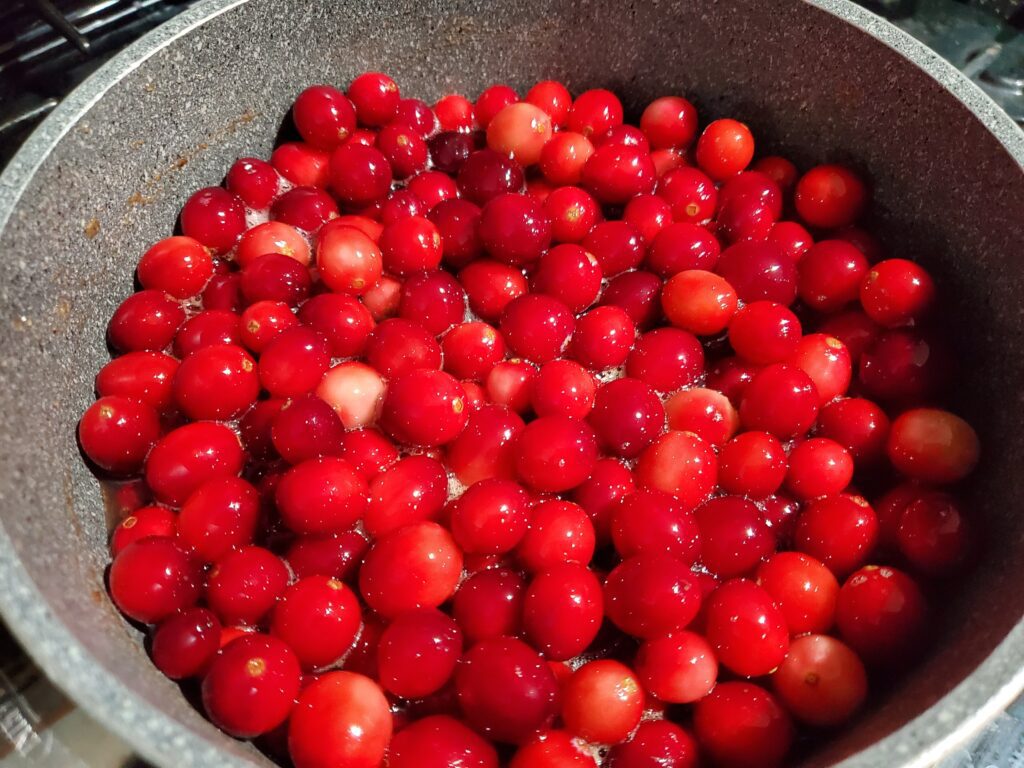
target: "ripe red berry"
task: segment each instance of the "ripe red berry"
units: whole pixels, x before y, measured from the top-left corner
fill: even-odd
[[[640,646],[635,663],[637,674],[649,694],[666,703],[691,703],[703,698],[714,688],[718,672],[718,663],[713,649],[701,635],[683,630],[666,636],[646,641]]]
[[[840,590],[837,602],[836,621],[840,636],[867,663],[882,667],[896,668],[920,650],[926,628],[927,605],[918,585],[905,573],[890,567],[866,566],[850,576]]]
[[[795,206],[800,217],[811,226],[823,228],[836,228],[848,225],[857,220],[866,208],[869,200],[869,194],[865,184],[854,172],[840,165],[821,165],[813,168],[799,178],[794,195]]]
[[[523,608],[523,627],[527,638],[547,659],[566,660],[577,656],[593,643],[600,628],[603,615],[603,602],[601,584],[596,575],[583,564],[560,563],[534,575],[524,595]]]
[[[977,463],[980,449],[978,436],[970,425],[959,417],[947,411],[929,408],[920,408],[905,412],[893,421],[887,444],[888,457],[897,470],[911,478],[932,483],[950,483],[959,481],[969,475]]]
[[[719,586],[709,597],[705,609],[706,637],[715,649],[719,662],[738,675],[753,677],[769,673],[783,661],[789,648],[789,631],[782,613],[768,592],[753,582],[745,579],[734,579]]]
[[[83,415],[78,428],[79,441],[85,454],[99,467],[116,475],[128,475],[138,473],[154,445],[160,437],[161,428],[158,414],[151,406],[139,401],[114,395],[99,398]]]
[[[546,416],[532,421],[520,432],[516,444],[516,467],[518,475],[529,487],[541,492],[561,492],[577,486],[589,476],[597,458],[597,442],[593,431],[585,422],[560,416]]]
[[[112,599],[119,610],[132,620],[149,624],[158,623],[179,611],[195,604],[200,595],[201,574],[199,565],[174,539],[167,537],[149,537],[132,543],[119,552],[110,568],[109,587]]]
[[[578,737],[591,742],[614,744],[624,740],[639,724],[644,709],[644,692],[634,672],[620,662],[606,659],[588,662],[574,672],[563,688],[562,718],[568,731]]]
[[[650,639],[685,628],[696,616],[700,608],[702,597],[696,577],[684,562],[670,555],[656,553],[639,555],[626,559],[609,573],[604,586],[605,614],[622,631],[639,638]]]
[[[794,640],[787,657],[772,676],[773,688],[787,709],[800,721],[819,727],[833,727],[848,721],[863,704],[867,695],[867,679],[863,664],[855,652],[840,641],[826,635],[807,635]]]
[[[273,611],[270,627],[271,634],[287,643],[304,669],[313,669],[333,664],[352,647],[361,625],[361,612],[358,599],[351,589],[339,580],[323,576],[310,576],[294,582],[283,591]]]
[[[789,716],[772,694],[758,686],[748,682],[733,681],[719,684],[712,693],[697,703],[694,713],[694,728],[701,749],[718,763],[729,768],[777,768],[782,765],[793,740],[793,729]]]
[[[447,715],[432,715],[416,721],[398,731],[388,745],[388,768],[449,768],[454,765],[463,768],[498,768],[498,756],[493,746],[484,738],[455,718]]]

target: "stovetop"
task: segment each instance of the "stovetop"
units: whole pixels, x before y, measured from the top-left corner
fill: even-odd
[[[0,170],[31,131],[69,92],[110,57],[149,30],[194,4],[195,0],[9,0],[0,0]],[[0,624],[0,768],[146,768],[125,743],[103,729],[62,695],[32,663]],[[862,4],[914,35],[968,75],[1022,126],[1024,122],[1024,0],[862,0]],[[938,768],[1024,768],[1024,702],[1023,698],[1002,714],[966,748],[944,760]]]

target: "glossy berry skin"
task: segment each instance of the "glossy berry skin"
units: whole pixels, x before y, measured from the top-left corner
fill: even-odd
[[[520,432],[516,444],[516,468],[518,476],[533,490],[545,492],[561,492],[577,486],[588,477],[597,459],[597,442],[593,431],[585,422],[558,416],[546,416],[532,421]]]
[[[338,208],[334,198],[321,188],[312,186],[299,186],[287,191],[275,200],[271,207],[270,215],[272,220],[309,233],[314,233],[326,223],[338,215]]]
[[[600,306],[587,312],[578,318],[569,349],[571,356],[590,370],[598,371],[621,366],[625,362],[634,343],[636,328],[628,313],[617,306]]]
[[[766,240],[741,240],[723,250],[714,270],[733,286],[740,300],[745,302],[770,301],[785,305],[792,304],[797,295],[798,283],[797,269],[791,258],[776,245]]]
[[[650,489],[640,489],[617,501],[612,512],[611,529],[612,540],[619,555],[624,558],[646,553],[667,553],[686,563],[696,562],[701,549],[701,537],[695,516],[674,497],[661,491]]]
[[[485,382],[485,392],[488,399],[495,404],[506,407],[518,414],[523,415],[527,414],[531,403],[533,382],[537,375],[537,368],[530,363],[518,358],[497,363],[491,370]]]
[[[437,518],[447,498],[447,478],[444,467],[440,462],[426,455],[412,455],[399,460],[373,477],[369,490],[369,504],[362,518],[363,527],[371,536],[381,536],[403,527],[408,524]]]
[[[383,268],[383,256],[377,243],[358,228],[340,224],[332,224],[323,227],[317,240],[316,251],[316,262],[322,281],[334,292],[362,296],[380,281]]]
[[[736,312],[729,324],[729,342],[738,355],[754,365],[767,365],[785,361],[795,353],[802,334],[800,322],[788,308],[774,302],[756,301],[747,304]]]
[[[292,108],[292,117],[297,129],[305,141],[321,149],[332,149],[346,140],[355,128],[356,120],[355,108],[345,95],[330,86],[321,85],[308,87],[296,98]]]
[[[497,322],[510,302],[526,293],[528,285],[526,279],[518,269],[494,261],[478,260],[469,265],[459,273],[459,280],[466,291],[470,309],[483,320],[492,323]]]
[[[240,341],[240,318],[237,312],[225,310],[203,310],[182,324],[175,335],[173,346],[174,354],[183,359],[204,348],[219,345],[238,345]]]
[[[420,369],[440,369],[442,361],[441,348],[433,336],[417,324],[401,318],[390,318],[378,324],[368,338],[364,358],[367,364],[379,371],[381,375],[389,379],[397,378]]]
[[[523,624],[527,639],[548,659],[565,660],[578,656],[593,642],[600,628],[603,615],[603,600],[600,580],[583,564],[563,563],[554,566],[534,576],[524,596],[523,611]]]
[[[849,169],[839,165],[820,165],[811,169],[800,178],[795,189],[794,200],[797,212],[806,223],[814,227],[825,228],[837,228],[851,224],[857,220],[866,208],[869,198],[869,193],[863,181]]]
[[[440,264],[442,256],[442,244],[440,234],[435,226],[429,219],[418,216],[411,216],[397,221],[384,228],[379,242],[385,270],[390,273],[402,277],[418,272],[436,269]]]
[[[697,768],[698,750],[697,742],[691,734],[678,725],[667,720],[653,720],[642,722],[630,740],[614,746],[609,754],[610,768]]]
[[[274,448],[281,457],[291,464],[297,464],[307,460],[339,453],[344,433],[344,426],[337,414],[328,403],[313,394],[309,394],[291,400],[274,417],[271,427],[271,437]]]
[[[571,311],[560,301],[541,294],[528,294],[512,300],[505,308],[501,316],[500,329],[510,349],[516,354],[536,363],[545,363],[558,357],[569,341],[576,324]]]
[[[845,494],[816,499],[805,507],[798,521],[794,536],[795,548],[820,560],[839,577],[845,576],[865,563],[875,547],[878,537],[878,522],[874,510],[862,497]]]
[[[631,669],[618,661],[607,659],[588,662],[574,672],[563,689],[562,717],[568,732],[588,741],[613,744],[625,739],[639,724],[644,709],[644,693],[639,681]]]
[[[973,527],[954,499],[947,494],[931,492],[925,493],[907,505],[901,516],[897,536],[900,551],[916,570],[931,575],[941,575],[954,572],[963,565],[971,553],[973,542]]]
[[[778,666],[785,657],[789,646],[789,633],[783,615],[768,592],[751,580],[735,579],[726,582],[716,589],[709,598],[705,609],[706,637],[714,648],[720,663],[738,675],[752,677],[767,674]]]
[[[140,351],[118,356],[105,365],[96,376],[96,391],[100,398],[113,395],[146,403],[162,414],[173,406],[172,380],[179,364],[177,360],[163,353]]]
[[[534,263],[551,242],[551,221],[541,203],[528,195],[514,194],[502,194],[491,199],[483,206],[478,226],[478,230],[482,246],[495,260],[514,265]]]
[[[325,293],[313,297],[303,303],[298,313],[298,318],[301,323],[319,332],[328,340],[332,357],[350,357],[359,355],[363,352],[368,337],[374,326],[374,321],[370,313],[361,302],[349,296],[331,293]]]
[[[515,440],[524,425],[520,417],[502,405],[484,405],[470,414],[464,431],[446,447],[446,459],[448,465],[460,482],[467,485],[489,478],[513,479],[515,475]]]
[[[536,730],[550,724],[558,710],[558,689],[554,675],[542,657],[521,641],[506,636],[480,641],[467,652],[455,675],[456,692],[461,710],[468,723],[493,740],[508,743],[520,743]]]
[[[231,248],[246,228],[244,205],[240,199],[221,187],[208,187],[195,192],[184,205],[181,212],[181,228],[184,235],[193,239],[217,253],[223,253]]]
[[[827,438],[812,438],[796,444],[790,452],[790,466],[787,474],[786,483],[787,490],[800,501],[838,493],[847,487],[852,479],[854,470],[853,458],[841,445]]]
[[[259,492],[249,482],[237,477],[213,478],[202,485],[188,497],[177,518],[177,532],[179,540],[191,549],[193,555],[204,562],[215,562],[227,554],[232,548],[252,543],[259,522],[260,510]]]
[[[823,407],[819,413],[818,426],[818,434],[833,440],[843,446],[858,465],[871,465],[883,456],[890,426],[890,420],[881,407],[869,400],[861,398],[840,398]]]
[[[735,436],[720,449],[718,467],[718,483],[725,491],[755,499],[765,498],[780,488],[786,476],[788,463],[783,444],[770,433],[759,431],[748,431]]]
[[[645,244],[637,228],[625,221],[607,221],[596,224],[582,241],[583,247],[595,257],[604,275],[609,278],[639,266],[643,260]]]
[[[441,371],[419,370],[407,373],[392,380],[386,390],[382,406],[380,423],[383,429],[395,439],[407,445],[436,446],[448,443],[455,439],[465,426],[468,415],[465,407],[464,390],[456,379]]]
[[[695,138],[697,129],[697,111],[691,102],[684,98],[675,96],[666,96],[654,100],[645,109],[640,118],[640,127],[651,142],[652,147],[656,149],[687,147]]]
[[[661,315],[659,304],[662,284],[658,277],[646,271],[639,270],[620,274],[611,280],[602,294],[601,304],[622,307],[640,330],[647,330],[659,320]]]
[[[768,432],[781,439],[788,439],[806,432],[817,417],[819,406],[819,396],[811,379],[801,369],[785,364],[777,364],[766,367],[757,373],[746,388],[739,409],[742,422],[747,428]]]
[[[392,735],[393,723],[387,700],[378,685],[366,676],[346,671],[333,671],[322,675],[303,689],[296,702],[288,727],[288,749],[295,768],[330,768],[341,765],[351,768],[375,768],[380,765]]]
[[[667,200],[671,206],[674,222],[684,222],[701,223],[709,219],[717,209],[718,193],[712,178],[697,168],[683,167],[664,173],[657,186],[657,194]]]
[[[517,559],[526,569],[534,573],[545,572],[565,563],[588,564],[592,559],[595,547],[595,534],[593,525],[585,510],[575,503],[559,500],[548,500],[537,504],[531,511],[528,529],[516,548]]]
[[[541,148],[539,166],[546,180],[554,185],[561,186],[576,185],[580,183],[585,164],[594,151],[594,147],[590,140],[581,134],[569,131],[564,131],[556,134]]]
[[[874,265],[864,278],[860,288],[860,300],[865,312],[873,321],[885,327],[901,326],[922,319],[930,309],[935,299],[935,287],[931,277],[924,269],[915,263],[904,259],[889,259]]]
[[[557,243],[580,243],[590,231],[603,217],[600,206],[594,197],[584,190],[576,186],[556,187],[544,201],[544,206],[552,221],[552,240]]]
[[[504,635],[514,636],[519,633],[522,622],[522,608],[526,585],[519,573],[503,568],[480,571],[463,582],[453,600],[452,614],[470,644],[483,640],[497,638]]]
[[[686,508],[692,509],[706,499],[715,486],[717,474],[717,461],[714,451],[710,445],[694,434],[680,431],[671,431],[665,433],[641,453],[635,469],[636,479],[641,486],[660,490],[676,496]]]
[[[119,610],[132,620],[149,624],[159,623],[178,611],[193,606],[199,597],[201,578],[199,564],[170,537],[150,537],[132,543],[119,552],[110,568],[109,587],[112,599]]]
[[[285,589],[275,607],[271,621],[271,633],[286,642],[294,652],[304,669],[313,669],[331,664],[341,657],[354,644],[361,622],[361,613],[357,598],[350,588],[336,579],[323,576],[311,576],[295,582]]]
[[[553,247],[541,256],[531,278],[532,290],[552,297],[560,301],[577,313],[585,309],[595,301],[600,293],[602,273],[596,258],[580,246],[573,244],[561,244]]]
[[[282,560],[267,549],[257,546],[249,546],[234,550],[215,563],[207,578],[206,602],[224,625],[247,624],[256,624],[267,615],[287,586],[289,578],[288,570]]]
[[[604,135],[612,128],[623,123],[623,107],[617,96],[610,91],[602,89],[592,89],[579,94],[573,102],[567,116],[567,127],[571,130],[596,139]]]
[[[701,538],[701,559],[709,570],[723,578],[739,576],[749,572],[774,549],[775,539],[753,502],[737,496],[721,496],[710,500],[694,511]]]
[[[702,750],[724,768],[775,768],[782,765],[793,740],[792,725],[789,717],[774,696],[759,686],[749,682],[723,682],[707,697],[697,703],[694,714],[695,733]]]
[[[240,286],[243,299],[249,304],[270,300],[283,302],[289,306],[296,306],[308,297],[311,286],[311,279],[308,270],[294,259],[282,254],[266,254],[251,261],[242,269]]]
[[[256,210],[266,210],[277,195],[279,185],[279,175],[271,164],[256,158],[248,157],[237,160],[228,171],[225,182],[228,190],[239,197],[247,206]]]
[[[864,394],[886,403],[898,406],[916,405],[932,400],[950,380],[951,369],[948,351],[940,339],[912,328],[883,330],[862,351],[857,377]]]
[[[893,421],[886,448],[887,454],[894,467],[908,477],[926,482],[939,484],[956,482],[965,478],[977,464],[980,448],[978,436],[970,425],[959,417],[947,411],[929,408],[921,408],[904,412]]]
[[[432,715],[416,721],[395,733],[388,748],[388,768],[498,768],[498,756],[493,746],[484,738],[455,718],[447,715]]]
[[[736,312],[738,301],[735,289],[721,276],[702,270],[687,270],[675,274],[665,283],[660,299],[662,309],[671,325],[697,336],[715,336],[726,328]]]
[[[399,316],[416,321],[433,334],[439,335],[463,320],[466,309],[466,298],[464,290],[454,277],[443,271],[430,271],[411,276],[403,284],[401,301],[399,307]]]
[[[354,575],[369,545],[367,539],[354,529],[335,536],[307,536],[295,538],[283,556],[296,578],[301,579],[310,576],[325,576],[342,580],[348,579]]]
[[[518,193],[523,189],[524,177],[522,168],[510,158],[490,149],[482,149],[471,153],[462,165],[457,174],[457,186],[463,197],[476,204],[481,206],[499,195],[506,193]]]
[[[693,432],[706,443],[720,449],[735,433],[739,426],[738,413],[727,397],[717,390],[699,387],[679,391],[664,402],[669,429],[673,431],[686,431]]]
[[[173,384],[175,399],[182,411],[193,420],[229,419],[240,415],[254,403],[259,393],[260,385],[255,361],[244,349],[235,345],[224,344],[206,347],[195,351],[184,359],[176,372]]]
[[[140,401],[112,395],[100,398],[87,409],[79,423],[78,430],[79,441],[83,451],[91,461],[101,468],[116,475],[126,475],[138,473],[151,449],[160,437],[161,428],[157,412],[150,406]]]
[[[889,567],[867,566],[853,573],[842,586],[837,602],[836,621],[841,638],[868,664],[883,667],[896,667],[910,658],[910,654],[918,652],[927,626],[927,605],[920,589],[913,579],[901,571]]]
[[[684,630],[644,642],[639,649],[634,665],[646,691],[661,701],[668,703],[691,703],[703,698],[714,688],[718,672],[718,664],[713,649],[701,635]]]
[[[647,448],[663,431],[665,420],[664,407],[654,390],[648,385],[636,379],[624,377],[598,387],[593,410],[587,419],[604,449],[626,458],[634,458]]]
[[[552,123],[549,115],[537,106],[523,102],[508,105],[495,115],[486,126],[487,146],[494,150],[508,155],[522,166],[527,167],[535,164],[539,161],[542,149],[552,137]]]
[[[295,325],[299,322],[292,310],[285,302],[269,300],[258,302],[247,307],[239,319],[238,335],[241,342],[249,351],[259,354],[281,332]]]
[[[566,360],[554,360],[542,365],[532,383],[531,392],[531,404],[535,413],[539,416],[562,416],[581,419],[586,417],[594,406],[597,388],[593,375],[575,362]]]
[[[512,550],[526,533],[532,504],[530,496],[522,486],[509,480],[487,479],[471,485],[450,507],[450,528],[453,536],[464,552],[475,554],[500,554]]]
[[[378,666],[380,683],[386,691],[407,699],[420,699],[441,689],[452,676],[462,652],[463,641],[461,631],[454,620],[437,609],[431,608],[400,613],[385,629],[378,645]]]
[[[262,387],[276,397],[295,397],[313,390],[320,382],[330,363],[330,351],[326,339],[317,332],[300,325],[284,330],[269,343],[261,355],[258,366],[259,380]]]
[[[869,261],[856,247],[842,240],[823,240],[813,245],[802,257],[799,264],[799,276],[798,293],[803,302],[819,312],[832,313],[859,299],[861,283],[869,268]]]
[[[623,631],[638,638],[649,639],[685,628],[697,615],[702,599],[696,578],[685,563],[667,554],[642,554],[625,560],[609,573],[604,587],[606,616]]]
[[[754,138],[745,124],[730,119],[722,119],[711,122],[704,130],[697,142],[696,151],[697,166],[715,180],[723,180],[737,174],[749,165],[754,153]]]
[[[834,575],[822,562],[808,555],[797,552],[777,552],[764,561],[757,570],[757,584],[770,594],[782,612],[790,632],[794,635],[825,632],[833,626],[836,602],[839,590],[839,585]]]
[[[115,558],[124,548],[136,541],[153,536],[173,538],[177,535],[178,518],[171,510],[157,506],[143,506],[132,511],[118,523],[111,535],[110,544],[111,556]]]
[[[652,192],[657,181],[655,167],[646,148],[611,143],[607,143],[598,147],[584,165],[582,175],[582,185],[590,191],[601,203],[608,205],[623,205],[635,196]]]
[[[647,268],[662,277],[667,279],[680,272],[692,269],[712,270],[716,264],[720,255],[721,247],[717,238],[704,227],[694,223],[685,221],[668,224],[658,232],[651,243],[645,262]]]
[[[795,639],[786,659],[772,676],[773,689],[787,709],[800,721],[819,727],[833,727],[848,721],[864,703],[868,688],[867,678],[863,663],[853,651],[839,640],[826,635],[808,635]]]
[[[229,643],[214,660],[202,684],[203,706],[211,720],[221,729],[238,738],[251,738],[272,730],[287,719],[299,691],[300,669],[295,656],[286,644],[275,638],[253,633],[239,638]]]
[[[146,481],[157,500],[171,506],[180,506],[191,494],[208,480],[218,477],[235,476],[242,470],[244,458],[238,438],[232,430],[225,425],[209,422],[194,422],[171,431],[158,441],[147,457],[145,469]]]
[[[176,332],[186,318],[180,305],[164,292],[156,290],[144,290],[135,293],[124,300],[114,312],[107,327],[107,338],[113,348],[122,352],[147,351],[161,351],[170,344]]]
[[[846,394],[852,378],[852,363],[849,352],[839,340],[831,336],[816,333],[804,336],[797,343],[794,351],[787,362],[804,371],[811,379],[819,396],[820,403],[824,405],[837,397]]]
[[[377,540],[365,557],[359,576],[359,589],[364,599],[370,607],[385,617],[392,617],[406,610],[437,607],[454,593],[461,574],[463,562],[462,554],[449,533],[437,523],[421,522],[404,527]]]
[[[330,160],[330,187],[336,197],[350,206],[359,206],[366,205],[386,196],[390,189],[392,181],[392,170],[384,154],[377,148],[357,144],[347,143],[334,150]]]
[[[152,636],[151,655],[155,666],[169,678],[179,680],[204,674],[220,648],[221,625],[212,612],[204,608],[195,607],[184,610],[169,617],[158,625]]]
[[[641,335],[636,341],[626,360],[626,372],[628,376],[645,382],[656,390],[663,392],[672,392],[685,386],[696,383],[704,369],[704,352],[698,339],[688,332],[673,328],[660,328]]]
[[[143,288],[159,290],[179,299],[189,298],[200,293],[213,273],[213,262],[210,255],[200,242],[187,237],[176,236],[163,239],[149,248],[140,260],[137,269],[137,276]]]
[[[593,763],[592,758],[583,752],[574,738],[565,730],[544,730],[539,732],[519,747],[509,763],[509,768],[589,768]]]

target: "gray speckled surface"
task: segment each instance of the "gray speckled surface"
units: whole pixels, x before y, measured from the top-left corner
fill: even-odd
[[[102,332],[108,315],[130,289],[133,266],[147,244],[169,233],[181,203],[197,187],[217,182],[236,155],[267,153],[292,97],[307,83],[325,81],[341,85],[365,68],[389,70],[407,92],[430,98],[454,88],[473,93],[496,80],[521,85],[546,77],[564,78],[574,90],[597,84],[617,88],[636,105],[663,92],[682,91],[695,100],[705,117],[728,113],[744,117],[767,143],[803,161],[840,157],[870,171],[877,189],[878,225],[894,251],[922,258],[947,288],[967,358],[961,370],[965,410],[982,425],[987,455],[973,494],[990,534],[987,556],[963,594],[953,599],[937,652],[854,730],[807,763],[855,768],[925,765],[1003,706],[1024,684],[1021,482],[1018,471],[1024,457],[1024,407],[1018,383],[1024,378],[1023,311],[1024,136],[990,102],[941,60],[882,21],[845,2],[774,0],[615,2],[398,2],[360,5],[294,0],[208,0],[132,46],[73,94],[44,124],[0,178],[0,248],[6,267],[0,288],[0,513],[0,610],[43,669],[104,723],[131,740],[149,760],[175,767],[267,764],[261,756],[215,731],[150,664],[132,631],[103,597],[104,521],[97,484],[82,464],[74,443],[75,422],[92,396],[92,375],[107,358]],[[849,17],[868,32],[858,31],[832,14]],[[900,51],[914,57],[931,75],[909,64]]]

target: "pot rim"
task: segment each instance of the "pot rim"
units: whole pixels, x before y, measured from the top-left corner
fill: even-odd
[[[254,762],[226,752],[203,734],[197,733],[137,696],[114,675],[105,672],[52,611],[23,566],[0,519],[0,616],[42,671],[101,724],[130,743],[146,759],[158,764],[187,768],[216,765],[228,768],[251,768]],[[926,768],[970,738],[1024,690],[1024,621],[1019,621],[988,657],[951,691],[907,724],[861,751],[835,764],[832,768]],[[1,234],[35,173],[66,134],[113,87],[152,56],[210,20],[250,0],[203,0],[129,45],[70,93],[28,138],[0,175],[0,230]],[[831,14],[890,47],[934,79],[974,114],[1024,170],[1024,132],[974,83],[929,48],[885,20],[847,0],[801,0],[811,6]]]

